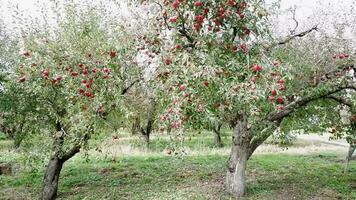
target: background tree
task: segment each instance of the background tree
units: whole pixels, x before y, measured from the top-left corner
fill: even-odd
[[[59,176],[64,163],[80,151],[84,149],[91,136],[96,132],[99,125],[98,118],[108,109],[121,106],[122,91],[130,84],[137,71],[133,62],[133,40],[118,23],[113,32],[104,27],[103,13],[90,7],[85,9],[68,4],[66,8],[66,13],[55,30],[47,30],[28,32],[23,39],[23,51],[13,69],[13,72],[7,77],[11,80],[5,87],[15,92],[24,108],[34,108],[25,113],[18,113],[22,116],[28,116],[31,120],[30,128],[37,131],[32,131],[33,134],[39,134],[47,143],[49,160],[44,178],[44,183],[41,199],[55,199],[57,191]]]

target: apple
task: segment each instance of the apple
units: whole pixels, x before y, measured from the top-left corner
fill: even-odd
[[[275,96],[277,95],[277,91],[276,90],[272,90],[271,93],[274,97]]]
[[[209,86],[209,82],[208,81],[204,81],[204,84],[207,88]]]
[[[180,85],[180,88],[179,86],[180,91],[182,91],[186,90],[186,86],[184,85]]]
[[[281,84],[281,86],[280,84],[278,89],[281,91],[284,91],[286,89],[284,85]]]
[[[277,100],[278,103],[282,104],[284,101],[285,100],[281,97],[278,97]]]
[[[195,3],[194,1],[194,6],[197,7],[198,7],[202,6],[202,2],[200,1],[196,1]]]
[[[178,0],[175,0],[172,5],[173,9],[177,9],[179,7],[180,3]]]
[[[174,17],[169,18],[169,22],[174,23],[176,23],[178,19],[178,16],[174,16]]]
[[[81,87],[79,90],[80,95],[81,94],[85,93],[84,92],[84,91]]]
[[[25,82],[26,81],[26,77],[24,75],[20,77],[19,78],[19,82]]]
[[[284,106],[281,105],[277,107],[277,109],[283,111],[284,110]]]
[[[30,53],[27,51],[26,51],[22,54],[26,57],[30,57]]]
[[[172,64],[172,59],[170,58],[166,58],[164,62],[167,66],[168,65]]]
[[[277,83],[282,84],[284,83],[284,80],[283,79],[279,79],[277,82]]]
[[[41,74],[42,74],[43,77],[48,77],[49,73],[50,72],[46,69],[44,70],[43,70]]]
[[[208,9],[210,8],[205,8],[204,11],[205,14],[208,14],[210,10]]]
[[[234,7],[236,4],[237,3],[233,0],[228,0],[228,4],[232,7]]]
[[[78,76],[78,72],[73,72],[72,71],[71,76],[74,77]]]
[[[111,59],[115,58],[117,56],[117,52],[115,51],[111,51],[110,54],[109,54]]]
[[[268,99],[270,102],[273,102],[275,98],[273,97],[275,96],[269,96]]]
[[[262,71],[263,68],[261,68],[263,67],[257,64],[255,64],[252,66],[252,70],[255,72],[258,72]]]

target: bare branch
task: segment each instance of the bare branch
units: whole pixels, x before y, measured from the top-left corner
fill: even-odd
[[[296,38],[300,38],[305,36],[310,33],[314,31],[317,31],[318,30],[317,26],[315,26],[305,31],[301,32],[297,34],[292,35],[286,38],[286,39],[273,44],[267,47],[266,48],[267,51],[269,51],[273,48],[277,46],[286,44],[288,43],[292,40]]]
[[[131,88],[137,83],[138,83],[142,80],[144,79],[142,78],[138,79],[137,79],[132,82],[132,83],[122,90],[121,95],[125,95],[129,90]]]

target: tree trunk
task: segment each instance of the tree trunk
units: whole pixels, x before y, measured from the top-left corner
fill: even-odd
[[[245,173],[248,155],[247,150],[239,147],[233,147],[234,150],[232,150],[235,155],[234,159],[233,160],[233,165],[227,171],[226,179],[226,183],[227,191],[231,194],[236,197],[241,197],[245,194],[246,190],[246,180]]]
[[[221,137],[221,131],[222,123],[218,124],[215,128],[214,126],[213,130],[215,134],[215,145],[220,148],[224,146],[223,145]]]
[[[248,129],[246,116],[241,116],[234,129],[233,134],[232,140],[233,140],[231,152],[229,160],[227,173],[226,176],[226,183],[227,191],[235,197],[240,197],[244,195],[246,191],[246,179],[245,175],[246,165],[250,152],[249,145],[252,137],[250,132]]]
[[[148,132],[144,132],[143,135],[144,139],[146,143],[147,148],[149,148],[150,140],[150,133]]]
[[[44,182],[41,198],[41,200],[51,200],[55,199],[57,194],[58,184],[60,173],[64,162],[58,158],[56,157],[52,157],[54,158],[51,158],[48,164],[46,172],[44,177],[43,184]]]
[[[344,170],[344,173],[347,173],[350,160],[351,160],[353,154],[356,149],[356,144],[350,144],[350,145],[347,157],[346,158],[346,162]]]
[[[221,133],[220,132],[216,132],[215,137],[215,142],[216,146],[220,148],[224,146],[223,145],[221,137]]]

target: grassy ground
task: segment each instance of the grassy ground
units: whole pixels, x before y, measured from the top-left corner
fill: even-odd
[[[90,156],[88,161],[81,154],[65,164],[60,182],[59,199],[170,199],[233,199],[224,192],[223,184],[227,157],[228,147],[218,152],[214,147],[199,149],[202,153],[198,155],[191,154],[181,157],[164,155],[161,151],[165,145],[154,146],[154,144],[163,144],[157,140],[152,143],[152,150],[131,155],[118,154],[116,162],[112,162],[110,157],[106,157],[98,153]],[[349,174],[342,174],[343,165],[342,160],[344,156],[341,151],[332,151],[323,149],[316,152],[301,154],[296,154],[288,152],[258,153],[252,157],[248,164],[247,176],[248,180],[248,194],[244,199],[351,199],[356,199],[356,162],[351,163]],[[19,170],[12,176],[0,176],[0,199],[36,199],[41,187],[42,173]],[[8,141],[0,141],[0,160],[10,161],[16,165],[20,163],[21,156],[15,156],[8,154],[4,155],[10,146]],[[198,147],[202,144],[206,145],[205,137],[195,136],[192,141],[190,148]],[[139,145],[135,138],[128,142],[132,145],[131,150]],[[116,148],[122,143],[118,140],[116,145],[112,144],[111,148]],[[107,146],[108,141],[103,144]]]

